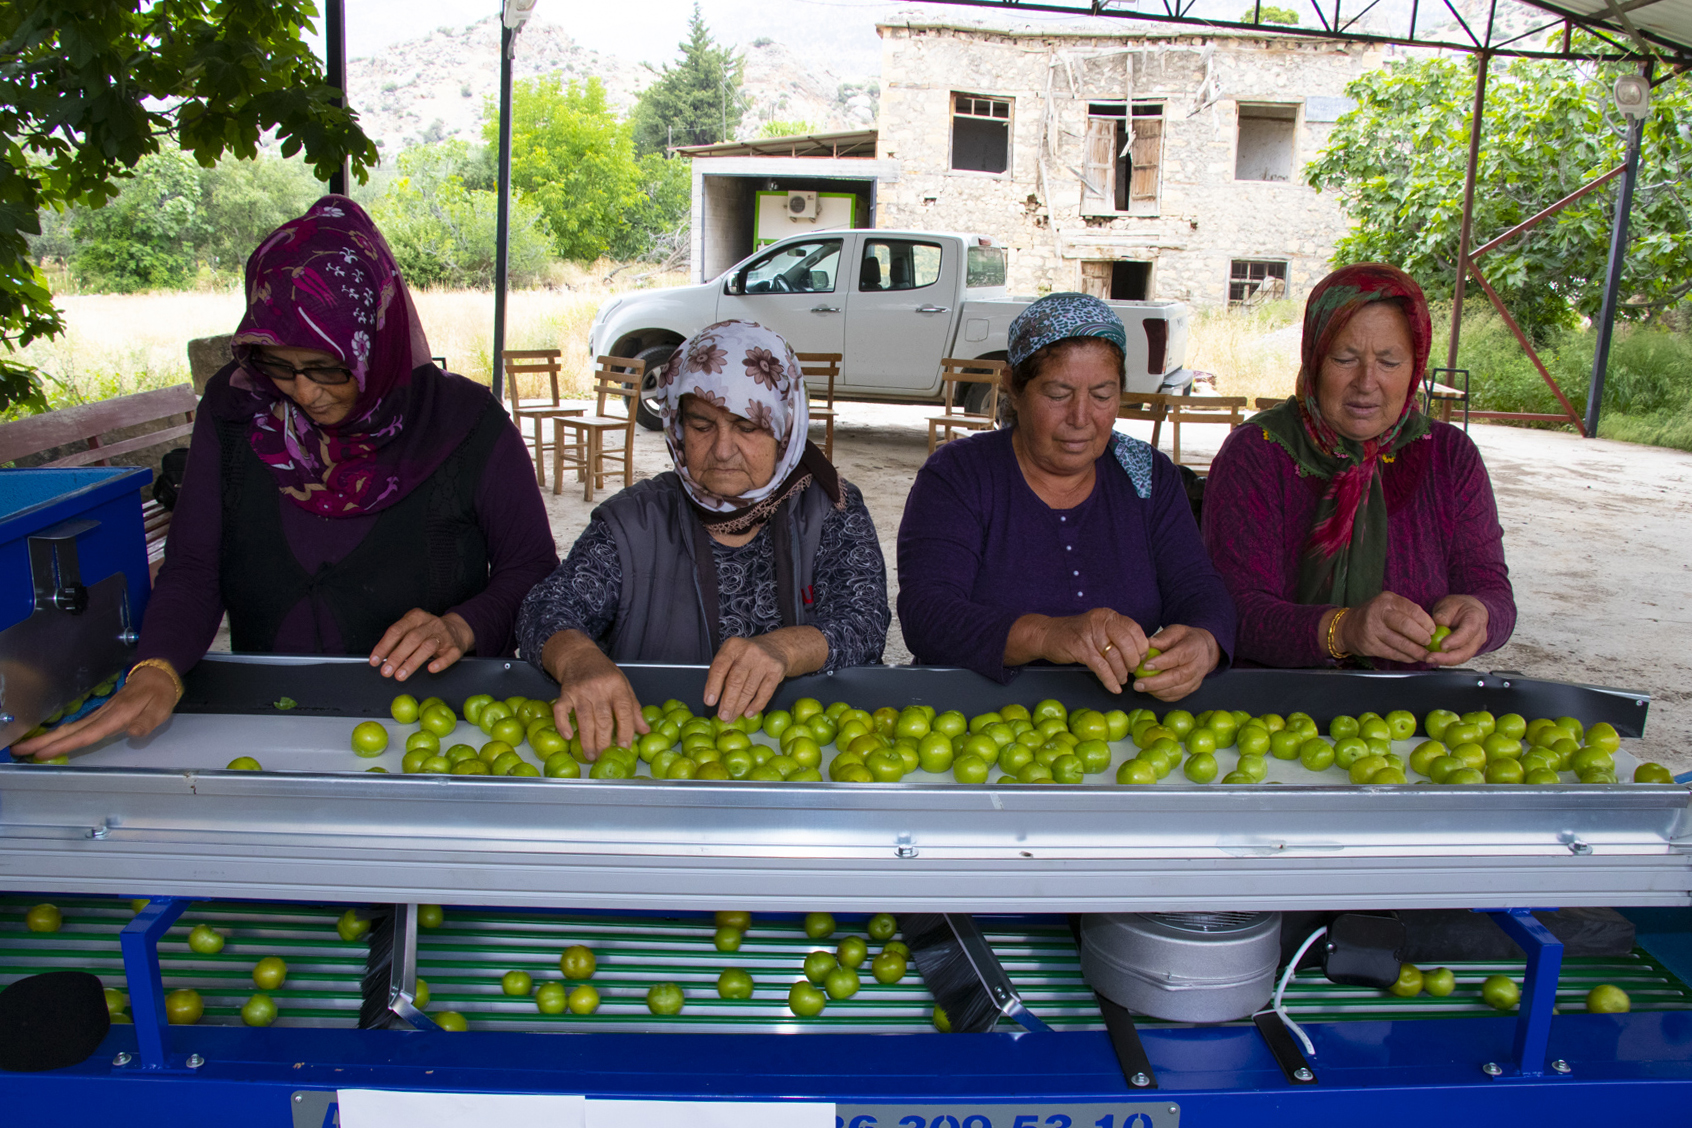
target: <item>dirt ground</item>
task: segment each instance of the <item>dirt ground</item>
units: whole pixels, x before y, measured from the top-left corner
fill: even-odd
[[[1634,751],[1642,758],[1659,760],[1679,772],[1692,769],[1692,677],[1686,659],[1692,604],[1692,454],[1558,433],[1477,424],[1470,429],[1492,475],[1519,612],[1515,636],[1502,650],[1476,659],[1479,669],[1517,671],[1529,677],[1621,688],[1652,697],[1645,738]],[[833,461],[865,494],[888,562],[890,597],[897,597],[894,542],[910,483],[927,456],[926,407],[839,404]],[[562,495],[552,494],[550,476],[544,494],[560,551],[566,554],[592,512],[579,483],[569,479]],[[661,435],[637,430],[635,466],[638,479],[670,468]],[[1226,434],[1218,425],[1183,428],[1183,451],[1207,458]],[[910,661],[895,615],[884,658],[893,665]],[[1149,440],[1149,425],[1125,424],[1125,429]]]

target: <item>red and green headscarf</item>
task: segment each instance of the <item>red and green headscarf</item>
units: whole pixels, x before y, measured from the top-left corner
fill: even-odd
[[[1318,505],[1298,580],[1297,598],[1300,603],[1358,606],[1382,591],[1388,547],[1388,517],[1379,467],[1405,445],[1429,433],[1428,419],[1413,406],[1428,363],[1432,332],[1427,302],[1418,284],[1400,269],[1384,263],[1365,263],[1339,268],[1312,290],[1305,310],[1301,366],[1295,396],[1257,415],[1250,421],[1290,454],[1300,472],[1330,482]],[[1362,308],[1380,301],[1394,302],[1405,312],[1414,351],[1413,377],[1396,421],[1376,438],[1360,442],[1340,436],[1320,415],[1316,382],[1333,340]]]

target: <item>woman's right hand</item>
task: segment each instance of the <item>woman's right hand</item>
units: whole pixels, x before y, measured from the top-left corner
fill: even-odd
[[[1081,664],[1092,670],[1109,692],[1119,694],[1132,679],[1132,673],[1143,661],[1149,645],[1142,629],[1136,621],[1109,608],[1096,608],[1075,616],[1053,617],[1032,614],[1023,616],[1014,623],[1007,643],[1004,661],[1006,666],[1017,666],[1041,659],[1057,664]]]
[[[554,706],[554,717],[559,733],[568,739],[579,735],[583,752],[589,761],[596,760],[602,750],[613,745],[632,746],[637,736],[649,732],[638,700],[625,674],[585,635],[572,629],[554,634],[544,646],[541,665],[560,684],[560,695]]]
[[[144,666],[132,671],[121,688],[102,706],[80,720],[59,727],[40,736],[14,744],[12,756],[42,761],[91,745],[121,731],[136,739],[145,737],[170,717],[177,701],[176,683],[166,672],[155,667]]]
[[[1418,605],[1392,592],[1384,591],[1365,603],[1349,610],[1334,632],[1334,641],[1341,651],[1348,654],[1414,664],[1427,663],[1429,655],[1428,649],[1436,624],[1430,615]],[[1324,649],[1331,617],[1325,617],[1321,625]]]

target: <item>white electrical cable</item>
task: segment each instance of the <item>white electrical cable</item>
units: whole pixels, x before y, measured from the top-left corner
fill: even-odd
[[[1312,1042],[1299,1024],[1294,1021],[1283,1005],[1284,992],[1299,963],[1312,944],[1327,933],[1327,927],[1323,926],[1314,932],[1302,943],[1282,974],[1272,999],[1272,1009],[1298,1038],[1302,1043],[1307,1054],[1313,1057],[1317,1054]]]

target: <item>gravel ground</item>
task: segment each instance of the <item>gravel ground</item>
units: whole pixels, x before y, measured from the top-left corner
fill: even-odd
[[[1634,752],[1643,759],[1657,759],[1679,772],[1692,769],[1692,679],[1684,654],[1692,613],[1692,454],[1553,432],[1476,424],[1470,430],[1492,474],[1519,610],[1515,636],[1502,650],[1476,660],[1483,669],[1516,671],[1529,677],[1616,687],[1648,694],[1653,700],[1645,738]],[[841,404],[833,454],[843,474],[862,489],[875,520],[889,571],[890,595],[897,595],[894,543],[909,484],[927,456],[927,407]],[[546,501],[560,551],[566,553],[592,512],[579,482],[567,481],[564,495],[550,493],[550,470]],[[636,478],[670,468],[664,444],[656,432],[636,431]],[[1219,426],[1184,427],[1183,444],[1189,457],[1209,457],[1226,433]],[[910,661],[895,616],[884,660],[896,664]],[[1124,423],[1124,429],[1149,440],[1149,425]]]

